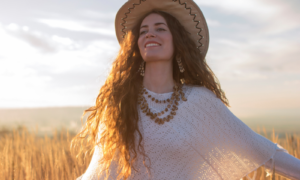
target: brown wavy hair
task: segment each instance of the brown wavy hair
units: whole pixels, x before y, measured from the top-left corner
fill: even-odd
[[[139,72],[139,66],[143,60],[138,48],[139,29],[143,19],[150,14],[155,13],[161,15],[165,19],[173,37],[174,49],[174,58],[178,53],[181,57],[183,66],[186,72],[180,73],[178,65],[173,58],[173,78],[179,84],[181,78],[185,78],[185,83],[189,85],[198,85],[203,86],[211,90],[225,105],[229,106],[228,101],[216,77],[207,64],[203,56],[197,48],[195,43],[190,37],[188,33],[176,18],[167,13],[159,11],[152,11],[140,19],[139,23],[125,36],[118,54],[113,64],[109,75],[104,84],[101,88],[95,104],[83,113],[90,113],[82,129],[72,141],[72,149],[74,150],[77,144],[80,148],[77,154],[79,155],[85,151],[87,151],[86,147],[95,147],[97,144],[101,149],[101,154],[102,158],[99,162],[102,171],[107,173],[106,179],[108,178],[109,168],[114,159],[118,166],[118,179],[128,179],[131,174],[132,169],[136,170],[134,163],[137,157],[137,150],[143,157],[143,162],[148,171],[151,165],[146,165],[146,159],[150,159],[146,154],[142,145],[143,138],[138,126],[139,121],[137,100],[143,79]],[[135,142],[139,139],[138,143]]]

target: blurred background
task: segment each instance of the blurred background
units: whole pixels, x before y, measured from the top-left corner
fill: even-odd
[[[50,133],[55,129],[66,128],[76,133],[81,126],[80,117],[84,109],[94,104],[95,99],[109,72],[110,67],[119,49],[119,45],[115,35],[114,18],[119,8],[124,4],[125,0],[63,0],[40,1],[36,0],[12,0],[8,1],[0,0],[0,128],[11,128],[21,126],[32,128],[37,128],[43,133]],[[253,129],[264,127],[269,131],[274,128],[277,133],[294,132],[300,132],[300,4],[300,0],[208,0],[195,0],[202,10],[207,20],[210,32],[210,45],[206,60],[218,78],[231,106],[230,110],[239,118]]]

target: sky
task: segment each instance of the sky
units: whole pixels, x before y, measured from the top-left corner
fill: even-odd
[[[84,0],[53,0],[49,1],[31,0],[13,0],[7,1],[1,0],[0,11],[0,108],[13,108],[67,106],[90,106],[94,104],[95,99],[109,72],[112,63],[120,47],[115,35],[114,22],[115,16],[118,10],[126,1],[120,0]],[[232,111],[236,114],[244,117],[256,115],[295,116],[300,117],[300,0],[295,0],[194,0],[203,12],[208,24],[210,35],[210,42],[207,57],[207,62],[218,78],[229,100]]]

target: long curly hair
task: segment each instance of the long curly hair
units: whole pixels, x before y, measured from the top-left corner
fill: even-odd
[[[181,78],[185,78],[185,83],[189,85],[198,85],[203,86],[211,90],[225,105],[229,106],[228,101],[216,77],[207,64],[203,56],[197,48],[195,42],[190,38],[189,34],[176,18],[167,13],[160,11],[152,11],[140,19],[139,23],[125,36],[118,54],[112,65],[112,68],[104,84],[101,88],[98,96],[95,105],[84,111],[83,117],[86,113],[90,113],[82,129],[72,140],[72,150],[76,149],[76,145],[80,147],[77,156],[86,151],[88,146],[90,149],[97,145],[101,150],[101,155],[102,159],[99,161],[100,173],[105,172],[108,179],[109,169],[113,161],[117,162],[118,175],[117,179],[128,179],[133,169],[137,171],[134,165],[137,155],[137,150],[143,157],[143,163],[149,172],[150,166],[145,163],[146,159],[150,159],[146,154],[142,144],[143,138],[138,126],[139,117],[137,100],[143,79],[139,72],[139,67],[143,60],[139,51],[138,42],[140,26],[144,18],[150,14],[155,13],[160,15],[165,19],[173,37],[174,49],[174,57],[180,54],[183,66],[186,71],[184,73],[180,73],[178,65],[173,58],[173,78],[179,84]],[[139,139],[138,143],[135,141]]]

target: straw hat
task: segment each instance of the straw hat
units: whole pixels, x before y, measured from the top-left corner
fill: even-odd
[[[157,10],[162,11],[168,13],[177,19],[185,28],[189,32],[191,37],[195,42],[197,46],[201,53],[205,56],[208,50],[209,40],[209,33],[206,21],[200,9],[197,5],[193,0],[128,0],[119,10],[116,15],[115,22],[115,29],[117,38],[120,44],[121,43],[127,32],[131,30],[142,17],[153,10]]]

